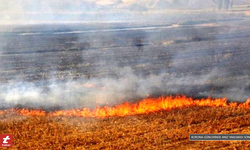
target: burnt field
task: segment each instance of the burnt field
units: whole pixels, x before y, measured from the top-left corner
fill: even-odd
[[[83,79],[119,78],[120,72],[126,68],[130,68],[135,76],[139,78],[145,78],[153,76],[162,76],[162,82],[166,82],[168,85],[155,86],[152,88],[161,88],[165,86],[169,87],[149,94],[158,96],[164,94],[183,94],[195,97],[205,97],[209,96],[220,97],[227,97],[231,100],[235,101],[244,101],[248,98],[249,82],[249,49],[250,29],[248,20],[235,20],[225,22],[176,25],[145,26],[116,24],[117,25],[98,24],[91,28],[89,24],[75,25],[71,25],[74,30],[66,29],[49,25],[44,25],[44,28],[56,28],[48,32],[41,32],[36,30],[43,27],[36,25],[29,27],[13,27],[12,32],[3,32],[0,37],[1,44],[0,65],[1,69],[0,74],[0,79],[1,83],[27,82],[35,83],[36,86],[43,87],[52,79],[60,82]],[[83,30],[84,27],[89,30]]]
[[[45,33],[41,32],[23,33],[22,32],[9,34],[4,32],[1,37],[1,82],[7,82],[17,79],[28,81],[48,80],[51,76],[62,80],[70,78],[75,79],[82,77],[86,77],[90,78],[108,76],[115,76],[116,72],[119,68],[130,67],[134,70],[136,74],[146,75],[164,73],[166,72],[172,75],[199,75],[209,73],[212,69],[217,68],[222,73],[226,71],[228,76],[233,77],[247,75],[248,71],[248,64],[246,60],[248,59],[248,42],[250,35],[248,26],[249,21],[235,21],[232,23],[218,23],[177,26],[179,25],[155,27],[130,27],[118,29],[105,29],[85,31],[67,31],[69,32],[58,31]]]
[[[249,141],[231,141],[203,142],[189,141],[189,134],[210,134],[249,133],[249,102],[241,104],[237,103],[229,103],[224,99],[198,99],[206,97],[225,98],[234,102],[245,102],[249,96],[250,83],[249,68],[250,29],[249,25],[250,21],[246,19],[242,19],[213,22],[189,22],[177,24],[146,25],[121,24],[74,24],[68,29],[61,25],[46,25],[18,26],[8,27],[9,31],[0,34],[0,133],[13,134],[13,149],[245,149],[249,148]],[[183,95],[200,98],[195,100],[184,97],[165,97],[153,99],[162,95]],[[76,109],[74,108],[92,108],[90,109]],[[20,108],[16,110],[8,108]]]

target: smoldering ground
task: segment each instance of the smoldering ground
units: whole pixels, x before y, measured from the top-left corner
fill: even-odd
[[[222,90],[214,90],[212,93],[209,88],[212,84],[208,83],[211,79],[219,76],[218,70],[213,70],[210,74],[202,75],[193,75],[173,76],[166,73],[163,73],[159,75],[152,75],[145,77],[135,75],[130,67],[124,68],[118,73],[119,78],[100,78],[88,79],[68,80],[67,82],[53,81],[46,81],[46,83],[39,82],[37,83],[23,82],[23,81],[6,84],[2,84],[0,88],[1,108],[20,107],[51,109],[63,109],[80,108],[84,107],[93,108],[97,106],[102,106],[106,105],[111,106],[123,103],[128,101],[132,103],[139,99],[145,98],[149,96],[153,97],[163,95],[161,94],[170,95],[185,94],[189,96],[200,97],[205,97],[209,96],[218,97],[227,97],[232,100],[237,101],[243,101],[248,97],[246,89],[241,89],[237,87],[222,87]]]

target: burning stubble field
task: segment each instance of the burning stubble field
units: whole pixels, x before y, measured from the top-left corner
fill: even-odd
[[[250,27],[248,18],[237,17],[231,20],[218,20],[186,21],[177,24],[145,25],[125,23],[116,23],[56,25],[38,25],[5,27],[8,31],[1,32],[0,41],[0,82],[0,132],[14,135],[13,149],[202,149],[245,149],[249,148],[249,142],[192,142],[188,140],[189,133],[249,133],[249,118],[250,111],[248,102],[250,85],[249,67]],[[183,96],[172,97],[167,95],[186,95],[197,100]],[[210,96],[214,98],[203,99]]]
[[[2,114],[0,124],[1,128],[1,132],[8,133],[12,133],[14,136],[14,144],[13,149],[198,149],[249,149],[250,144],[246,141],[220,141],[214,142],[210,141],[206,142],[189,141],[189,134],[194,133],[215,134],[213,133],[228,134],[230,133],[235,134],[248,134],[250,130],[249,125],[250,109],[242,107],[221,107],[194,106],[190,107],[179,108],[166,111],[162,111],[141,115],[137,115],[121,117],[93,118],[88,118],[60,116],[24,116],[16,113],[6,112]]]

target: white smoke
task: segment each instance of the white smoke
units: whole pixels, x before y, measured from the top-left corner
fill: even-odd
[[[69,80],[65,82],[53,81],[46,81],[46,83],[15,82],[1,85],[0,88],[0,104],[1,108],[7,108],[20,106],[25,107],[42,108],[46,109],[55,107],[64,109],[88,107],[91,108],[98,106],[111,105],[119,104],[128,101],[132,102],[137,99],[145,98],[148,96],[159,96],[163,94],[169,95],[174,94],[188,93],[193,91],[192,87],[197,87],[205,85],[214,77],[218,75],[218,70],[211,71],[211,74],[192,76],[173,76],[166,73],[144,77],[134,74],[132,68],[126,67],[119,72],[119,78],[99,78],[87,79]],[[228,94],[238,94],[234,96],[229,97],[235,100],[245,98],[246,94],[247,93],[236,91],[240,89],[230,88],[230,91],[225,91],[219,95],[215,92],[216,96],[228,96]],[[203,97],[211,96],[212,93],[194,93]]]

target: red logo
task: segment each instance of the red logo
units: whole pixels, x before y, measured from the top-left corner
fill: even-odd
[[[0,134],[0,147],[12,147],[13,137],[13,135],[11,134]]]

